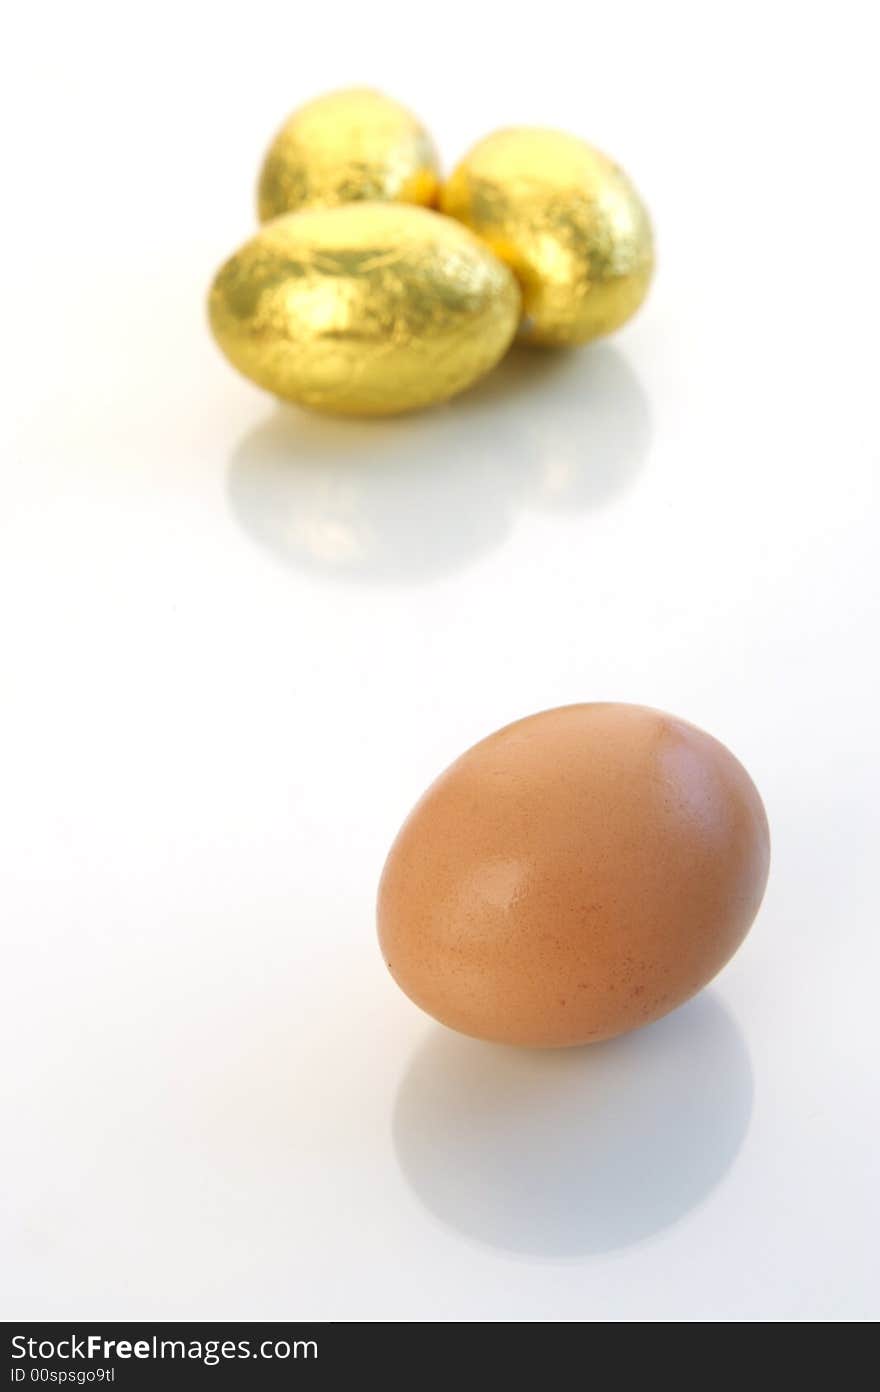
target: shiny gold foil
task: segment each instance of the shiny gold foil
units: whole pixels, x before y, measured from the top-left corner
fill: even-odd
[[[475,145],[441,190],[441,210],[467,225],[513,268],[523,288],[524,318],[521,333],[526,340],[547,345],[580,344],[618,329],[637,309],[645,298],[653,270],[653,238],[648,214],[630,180],[612,161],[577,137],[537,128],[513,128],[498,131]]]
[[[291,214],[269,222],[218,271],[209,296],[209,322],[222,351],[242,373],[277,396],[325,411],[377,415],[401,412],[454,396],[497,363],[515,335],[521,307],[520,291],[512,272],[463,226],[433,211],[401,205],[356,203],[333,209]]]
[[[397,102],[369,88],[351,88],[318,97],[292,114],[278,133],[266,155],[258,182],[258,214],[261,222],[284,213],[312,207],[327,207],[358,201],[389,201],[434,206],[440,186],[437,159],[430,137],[415,117]]]

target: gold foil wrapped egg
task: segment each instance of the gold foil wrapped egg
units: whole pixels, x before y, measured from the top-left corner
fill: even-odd
[[[291,211],[314,207],[327,207],[358,201],[389,201],[431,206],[436,202],[439,185],[437,158],[429,134],[411,113],[395,101],[369,88],[351,88],[323,95],[294,112],[279,131],[265,157],[258,183],[258,214],[261,222]]]
[[[648,214],[633,185],[621,169],[587,143],[571,135],[539,128],[510,128],[488,135],[469,152],[441,191],[441,210],[467,225],[513,268],[522,285],[524,306],[522,337],[537,344],[578,345],[616,330],[637,310],[646,295],[653,269],[653,238]]]
[[[342,207],[291,214],[269,222],[220,268],[210,291],[209,316],[212,330],[224,354],[244,375],[281,398],[331,412],[377,415],[398,413],[445,399],[465,389],[497,363],[515,335],[521,307],[520,291],[513,273],[464,226],[435,212],[402,204],[354,203]]]

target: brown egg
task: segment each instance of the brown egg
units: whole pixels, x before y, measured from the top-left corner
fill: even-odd
[[[401,829],[388,857],[379,888],[378,919],[381,948],[395,980],[412,1000],[439,1021],[466,1034],[504,1043],[546,1047],[574,1045],[605,1039],[661,1017],[696,993],[723,967],[745,937],[761,902],[769,868],[769,829],[760,796],[743,767],[721,743],[683,720],[643,707],[597,702],[539,713],[503,728],[468,750],[430,787]]]

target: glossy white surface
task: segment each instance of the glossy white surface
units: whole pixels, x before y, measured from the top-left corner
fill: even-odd
[[[3,598],[0,755],[5,1153],[4,1317],[644,1321],[856,1321],[876,1318],[878,601],[876,88],[868,6],[746,3],[725,19],[700,3],[540,6],[543,24],[509,25],[509,6],[446,3],[419,53],[405,4],[298,6],[254,0],[246,7],[156,3],[148,15],[100,3],[17,10],[16,60],[3,85],[6,189],[0,571]],[[201,300],[213,268],[252,229],[252,186],[265,141],[300,96],[365,79],[417,107],[451,161],[486,128],[519,120],[573,128],[612,151],[634,175],[656,217],[661,271],[644,313],[611,343],[567,357],[517,356],[469,398],[412,419],[358,425],[284,411],[232,373],[206,335]],[[770,889],[750,940],[709,993],[638,1036],[580,1053],[534,1055],[484,1047],[435,1028],[394,989],[374,943],[372,896],[397,823],[429,780],[469,743],[508,720],[546,706],[597,698],[665,707],[720,736],[746,764],[766,799],[775,847]]]

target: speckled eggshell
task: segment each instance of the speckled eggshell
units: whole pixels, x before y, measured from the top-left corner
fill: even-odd
[[[549,1047],[603,1040],[663,1016],[705,986],[737,950],[758,911],[769,868],[769,829],[760,796],[744,768],[719,741],[682,720],[644,707],[605,703],[570,706],[537,714],[501,729],[466,752],[431,786],[403,826],[388,856],[379,888],[378,919],[381,948],[394,979],[412,1000],[439,1021],[466,1034],[504,1043]]]

